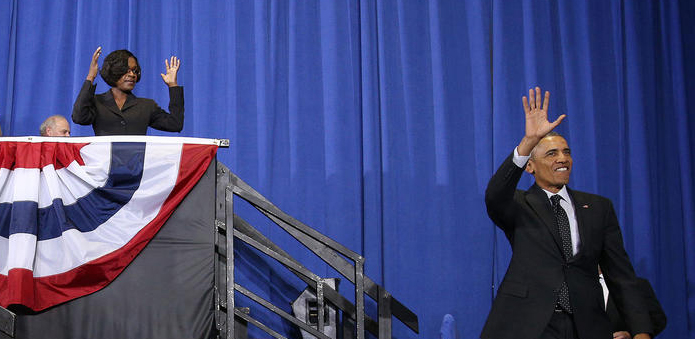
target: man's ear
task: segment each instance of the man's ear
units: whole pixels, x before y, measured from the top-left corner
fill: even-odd
[[[526,165],[525,170],[528,173],[533,175],[535,171],[533,167],[533,162],[529,159]]]

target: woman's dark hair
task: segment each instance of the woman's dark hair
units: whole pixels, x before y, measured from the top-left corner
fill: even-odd
[[[131,57],[135,59],[137,65],[138,71],[136,75],[136,82],[139,82],[141,77],[139,72],[140,68],[138,60],[130,51],[124,49],[114,51],[108,54],[104,60],[100,73],[101,76],[106,83],[111,87],[115,87],[118,80],[129,71],[128,60]]]

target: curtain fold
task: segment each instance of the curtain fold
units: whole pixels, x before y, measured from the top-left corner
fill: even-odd
[[[524,121],[520,98],[536,85],[551,92],[550,117],[569,116],[558,128],[572,147],[575,164],[570,187],[603,195],[614,201],[628,252],[639,275],[650,279],[670,321],[663,337],[695,337],[695,207],[693,173],[695,119],[688,115],[695,94],[693,57],[695,6],[691,1],[568,1],[437,0],[418,2],[404,0],[280,1],[109,1],[10,1],[0,5],[0,67],[0,122],[4,135],[36,135],[40,123],[51,114],[70,115],[74,99],[84,80],[93,51],[100,45],[106,53],[126,47],[138,57],[143,73],[134,93],[167,107],[168,93],[161,79],[165,59],[174,54],[183,60],[178,82],[184,86],[186,106],[184,136],[229,138],[232,146],[217,158],[286,212],[367,257],[365,272],[420,316],[421,337],[437,336],[442,317],[451,314],[462,337],[477,337],[512,253],[507,241],[488,219],[483,199],[488,178],[523,136]],[[240,247],[239,276],[260,294],[286,307],[304,287],[289,273],[251,249]],[[336,275],[283,232],[241,206],[247,219],[319,274]],[[293,333],[290,324],[265,314],[262,320]],[[72,125],[73,135],[91,135],[92,127]],[[398,324],[394,329],[397,337],[417,337]],[[533,179],[525,175],[519,187],[528,188]],[[99,77],[97,93],[109,88]],[[150,135],[180,135],[152,130]],[[251,337],[264,336],[252,329]]]
[[[2,3],[2,14],[0,17],[0,24],[3,28],[4,33],[0,38],[0,45],[6,46],[6,52],[0,55],[0,77],[3,81],[0,82],[0,98],[3,102],[0,105],[5,112],[9,112],[13,111],[14,91],[15,60],[16,48],[16,40],[17,12],[16,14],[17,0],[7,1]],[[3,114],[0,118],[2,124],[0,127],[5,126],[10,126],[12,123],[12,114]]]

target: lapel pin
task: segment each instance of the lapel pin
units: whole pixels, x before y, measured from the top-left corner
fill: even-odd
[[[583,205],[582,206],[583,209],[588,209],[589,207],[589,205],[585,205],[587,204]]]

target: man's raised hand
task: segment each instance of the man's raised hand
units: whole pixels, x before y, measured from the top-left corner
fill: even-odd
[[[545,92],[545,97],[541,99],[541,91],[540,87],[536,87],[534,93],[534,89],[529,89],[529,97],[523,96],[522,99],[526,123],[526,137],[536,138],[540,139],[559,125],[566,115],[560,115],[552,124],[548,119],[549,98],[550,96],[549,90]]]
[[[540,87],[536,87],[534,92],[534,88],[529,90],[529,97],[523,96],[522,101],[525,114],[525,136],[517,147],[518,154],[525,156],[530,154],[531,150],[535,147],[543,136],[552,131],[555,127],[559,125],[566,115],[559,116],[554,122],[549,122],[548,117],[549,99],[550,95],[549,91],[545,91],[545,97],[541,99],[541,91]]]

